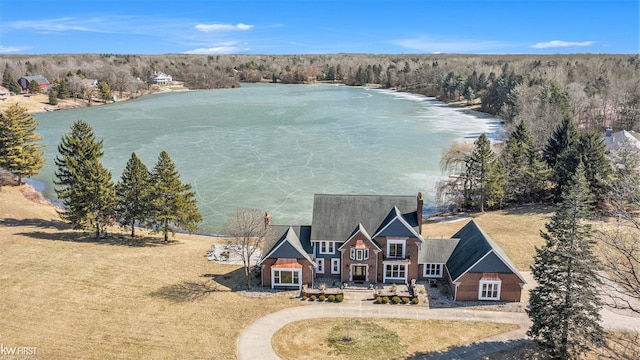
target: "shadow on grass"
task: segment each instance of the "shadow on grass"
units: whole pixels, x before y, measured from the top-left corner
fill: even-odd
[[[227,273],[221,274],[216,274],[212,273],[204,274],[200,275],[200,277],[209,278],[221,285],[233,291],[246,284],[245,271],[244,267],[240,266],[240,267]],[[257,280],[252,279],[254,284],[259,284],[254,288],[260,288],[259,283],[259,279]]]
[[[536,357],[522,357],[522,349],[524,349],[528,354],[533,343],[531,339],[514,339],[516,340],[477,342],[467,345],[455,347],[442,351],[422,353],[415,353],[407,358],[415,360],[422,359],[446,360],[455,359],[500,359],[505,360],[509,359],[518,360],[525,358],[530,359],[544,359]]]
[[[12,227],[23,226],[40,228],[44,229],[48,229],[65,230],[71,229],[70,225],[59,220],[48,220],[33,218],[35,219],[20,219],[7,218],[3,219],[0,219],[0,226]]]
[[[543,205],[537,204],[535,205],[529,205],[511,206],[504,209],[505,214],[510,215],[543,215],[547,214],[551,216],[554,211],[554,207],[550,205]]]
[[[17,234],[23,236],[41,240],[68,241],[83,243],[92,243],[105,245],[139,247],[163,246],[179,244],[178,240],[170,240],[166,242],[161,237],[141,236],[132,237],[121,233],[109,233],[96,238],[94,233],[83,231],[73,231],[70,225],[61,221],[54,220],[30,219],[19,220],[9,218],[0,220],[0,226],[13,227],[21,226],[35,228],[44,230],[38,230],[22,232]]]
[[[179,283],[162,287],[153,292],[149,293],[149,296],[166,300],[178,303],[191,302],[202,299],[210,293],[218,291],[218,286],[214,284],[195,281],[184,281]]]

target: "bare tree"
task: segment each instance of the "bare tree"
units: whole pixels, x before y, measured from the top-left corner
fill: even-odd
[[[240,208],[236,208],[228,217],[223,230],[225,235],[229,236],[228,244],[230,253],[241,257],[242,259],[248,288],[251,288],[252,267],[251,266],[252,256],[258,252],[267,234],[268,228],[268,214],[263,216],[261,211],[256,209]]]
[[[600,231],[600,236],[606,272],[606,279],[610,285],[607,294],[610,299],[611,306],[628,309],[640,314],[640,220],[639,216],[640,204],[640,151],[636,148],[627,143],[612,153],[612,159],[616,166],[616,177],[612,183],[609,199],[610,209],[606,215],[616,220],[613,226],[603,227]]]

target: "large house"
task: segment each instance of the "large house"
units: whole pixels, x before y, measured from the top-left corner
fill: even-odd
[[[300,288],[304,285],[313,286],[317,278],[333,278],[336,282],[388,283],[408,283],[412,281],[447,280],[455,300],[485,300],[520,301],[522,287],[526,282],[503,251],[473,220],[469,222],[450,239],[428,239],[421,234],[423,198],[419,192],[418,196],[342,195],[315,194],[311,226],[270,225],[270,218],[265,219],[270,226],[262,257],[258,263],[261,271],[262,285],[274,288]]]
[[[30,83],[35,80],[39,86],[41,92],[47,91],[50,86],[49,82],[44,76],[40,75],[34,76],[23,76],[19,78],[17,82],[21,87],[23,92],[28,92]]]
[[[154,84],[163,85],[167,85],[172,83],[172,76],[159,71],[155,72],[154,71],[154,76],[153,80]]]

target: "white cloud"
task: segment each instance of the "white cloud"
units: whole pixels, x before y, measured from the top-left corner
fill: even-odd
[[[43,32],[59,32],[72,31],[95,32],[102,32],[101,30],[81,24],[86,24],[91,23],[95,24],[101,21],[96,19],[90,20],[85,20],[81,21],[77,19],[69,18],[60,18],[58,19],[36,20],[20,21],[10,22],[5,25],[9,28],[23,30],[33,30]]]
[[[253,28],[255,26],[239,23],[235,25],[231,24],[199,24],[195,26],[196,29],[203,32],[219,32],[242,31],[247,31]]]
[[[545,42],[540,42],[535,44],[530,47],[540,49],[557,48],[576,47],[585,47],[594,45],[595,43],[594,41],[590,41],[576,42],[568,41],[555,40],[551,41]]]
[[[191,50],[184,52],[187,54],[236,54],[249,51],[249,48],[246,43],[230,42],[224,42],[222,43],[214,44],[214,46],[206,48],[199,48]]]
[[[420,52],[441,53],[458,53],[483,52],[508,46],[506,43],[498,41],[485,41],[463,40],[458,40],[438,39],[431,37],[422,37],[418,38],[412,38],[396,40],[391,43],[408,49],[422,51]]]
[[[23,51],[29,49],[30,49],[30,47],[26,47],[8,46],[4,46],[0,45],[0,53],[13,53]]]

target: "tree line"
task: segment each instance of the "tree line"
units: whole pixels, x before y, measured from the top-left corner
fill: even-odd
[[[228,88],[240,86],[241,82],[307,83],[321,81],[342,83],[357,86],[376,83],[381,87],[432,96],[447,102],[458,101],[477,106],[479,110],[502,117],[511,131],[521,122],[525,123],[538,143],[544,143],[564,114],[570,114],[581,129],[601,130],[605,127],[612,127],[616,130],[640,130],[640,56],[636,54],[508,55],[424,55],[334,54],[302,55],[203,55],[171,54],[165,55],[86,54],[82,55],[0,55],[0,66],[4,69],[3,86],[7,87],[11,85],[6,79],[29,75],[42,75],[51,81],[67,82],[67,88],[81,88],[83,78],[95,79],[104,84],[113,92],[134,94],[150,88],[155,71],[163,71],[192,89]],[[72,93],[82,93],[82,89],[73,89]]]
[[[175,165],[166,151],[162,151],[153,169],[149,171],[145,164],[133,152],[122,174],[120,182],[114,184],[111,174],[99,161],[103,155],[102,140],[97,141],[90,125],[79,119],[71,126],[71,132],[62,137],[55,162],[57,169],[54,182],[56,194],[64,205],[58,214],[76,229],[92,229],[97,239],[106,232],[107,227],[116,223],[131,229],[131,237],[135,236],[136,226],[144,227],[163,234],[164,240],[168,242],[168,235],[181,230],[195,232],[202,218],[196,204],[195,194],[191,189],[191,185],[182,183]],[[36,133],[37,123],[24,107],[14,104],[0,116],[0,167],[17,177],[16,184],[22,184],[22,178],[38,174],[44,164],[41,136]]]

